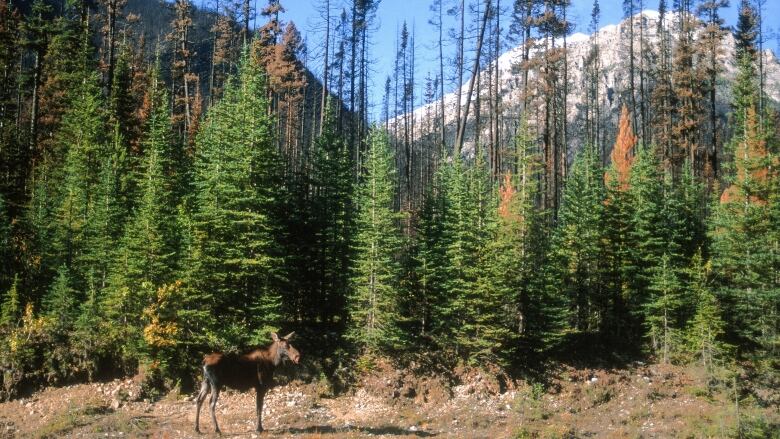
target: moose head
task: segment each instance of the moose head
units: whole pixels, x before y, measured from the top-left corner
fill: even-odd
[[[276,348],[277,356],[280,360],[285,357],[291,360],[294,364],[298,364],[300,359],[300,353],[290,342],[295,333],[294,331],[280,338],[276,332],[271,333],[271,337],[274,342],[270,349]]]

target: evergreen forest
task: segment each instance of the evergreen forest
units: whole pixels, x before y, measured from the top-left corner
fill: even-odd
[[[576,359],[696,364],[711,372],[740,364],[771,384],[780,381],[780,121],[770,77],[763,1],[735,0],[739,21],[727,24],[720,14],[728,0],[633,0],[593,1],[591,31],[600,29],[600,6],[624,8],[623,89],[606,87],[599,55],[608,48],[593,37],[587,43],[591,57],[572,59],[570,0],[430,0],[429,35],[438,36],[436,68],[422,76],[415,55],[415,27],[399,26],[393,72],[387,77],[371,69],[380,0],[321,0],[320,41],[304,40],[295,23],[279,18],[286,8],[305,7],[289,0],[228,0],[213,2],[130,0],[0,0],[0,399],[10,399],[37,388],[143,373],[149,389],[194,388],[204,353],[237,352],[270,343],[271,331],[296,332],[306,371],[347,386],[349,372],[368,368],[380,358],[437,365],[493,366],[517,375],[551,362]],[[512,69],[518,94],[506,95],[499,80],[498,59],[510,45],[519,48]],[[646,6],[659,9],[652,40],[641,12]],[[725,41],[733,41],[734,51],[721,50]]]

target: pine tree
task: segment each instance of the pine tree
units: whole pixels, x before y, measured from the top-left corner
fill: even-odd
[[[369,147],[364,162],[365,169],[357,194],[356,205],[358,209],[355,256],[352,275],[352,296],[349,301],[350,327],[347,336],[365,352],[372,353],[401,348],[405,342],[399,327],[402,318],[399,312],[399,278],[401,270],[398,258],[402,243],[398,216],[393,210],[394,191],[396,186],[393,161],[389,148],[387,133],[375,129],[369,137]]]
[[[59,130],[62,119],[71,106],[74,92],[79,90],[84,78],[85,73],[95,68],[93,60],[93,48],[90,41],[85,36],[87,32],[85,25],[76,14],[75,7],[72,2],[66,2],[64,15],[53,19],[50,24],[51,30],[47,49],[42,62],[44,67],[40,80],[40,100],[39,131],[38,145],[45,148],[56,143],[56,135]]]
[[[667,24],[669,20],[666,7],[666,0],[659,0],[659,19],[656,32],[658,36],[658,42],[657,47],[658,59],[653,73],[655,84],[651,92],[651,106],[655,111],[651,118],[651,124],[652,138],[656,146],[656,154],[661,158],[665,171],[672,170],[672,156],[674,149],[672,142],[672,130],[675,111],[676,111],[672,80],[672,49],[671,34]]]
[[[194,214],[194,252],[192,272],[194,288],[209,301],[200,305],[210,307],[220,317],[221,325],[214,329],[223,346],[245,345],[250,340],[257,342],[267,339],[267,332],[278,325],[280,305],[278,288],[281,282],[281,265],[277,252],[280,246],[276,239],[280,164],[271,129],[272,125],[268,115],[263,73],[249,61],[245,52],[237,77],[226,88],[223,99],[211,109],[197,137],[194,181],[196,210]]]
[[[0,75],[2,79],[0,86],[0,198],[4,198],[3,204],[9,202],[21,205],[25,196],[23,183],[28,166],[26,152],[30,150],[20,140],[17,123],[18,102],[16,96],[19,90],[19,83],[21,79],[16,74],[20,60],[20,15],[10,0],[1,0],[0,5]],[[4,288],[10,279],[0,279],[0,288]],[[3,211],[7,209],[7,205],[2,207]],[[0,275],[7,276],[7,272]],[[10,261],[6,266],[10,267]]]
[[[710,182],[718,176],[718,157],[721,141],[717,121],[718,117],[716,103],[717,79],[723,68],[718,58],[723,52],[721,43],[727,31],[724,25],[725,21],[720,15],[720,9],[728,6],[728,0],[705,0],[699,4],[697,11],[702,21],[706,23],[702,37],[700,37],[698,45],[699,56],[707,60],[702,62],[702,74],[706,82],[706,91],[708,102],[709,129],[707,134],[703,170],[703,174]]]
[[[173,52],[171,69],[172,77],[172,97],[173,101],[172,116],[172,122],[182,144],[187,144],[191,140],[186,137],[190,132],[189,125],[192,120],[192,100],[194,96],[194,89],[199,88],[198,77],[191,72],[194,53],[192,49],[190,32],[193,26],[192,15],[192,4],[190,0],[176,0],[174,6],[175,15],[171,27],[171,32],[165,37],[172,42]]]
[[[31,97],[28,136],[28,140],[31,150],[35,148],[38,137],[40,101],[40,88],[42,80],[42,74],[44,67],[44,56],[47,50],[48,38],[50,31],[51,17],[53,10],[52,6],[47,4],[41,0],[35,0],[32,5],[31,11],[23,24],[23,32],[22,47],[31,53],[33,58],[31,85]]]

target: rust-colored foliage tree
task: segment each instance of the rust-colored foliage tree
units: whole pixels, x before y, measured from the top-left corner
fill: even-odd
[[[276,139],[280,148],[288,157],[293,168],[300,167],[302,158],[300,140],[302,136],[303,125],[302,121],[304,92],[306,85],[305,69],[299,59],[299,54],[303,49],[302,37],[293,22],[288,23],[282,32],[282,27],[278,20],[278,13],[285,11],[278,2],[271,2],[261,13],[269,18],[269,22],[260,28],[258,36],[253,43],[252,58],[267,74],[270,111],[276,115]]]
[[[221,97],[228,74],[232,72],[233,68],[238,63],[240,45],[239,38],[236,31],[237,23],[235,7],[230,3],[222,6],[221,14],[218,15],[214,24],[211,29],[213,34],[213,48],[209,81],[209,104],[212,104]]]
[[[509,220],[513,219],[514,214],[511,210],[512,201],[516,192],[512,182],[511,172],[504,175],[503,183],[499,189],[499,207],[498,211],[500,217],[506,220]]]
[[[622,108],[617,138],[611,154],[611,159],[613,166],[614,174],[609,172],[605,174],[605,181],[608,185],[612,177],[616,178],[616,186],[618,190],[623,191],[628,190],[630,172],[634,159],[634,148],[637,143],[637,137],[634,133],[631,123],[631,116],[625,103]]]
[[[174,45],[171,70],[173,85],[173,103],[172,122],[181,139],[185,140],[189,131],[188,126],[191,119],[192,87],[198,85],[192,83],[197,81],[197,77],[191,73],[192,58],[195,54],[191,49],[191,43],[189,39],[189,34],[193,25],[192,18],[192,3],[188,0],[177,0],[174,6],[175,16],[168,39]]]
[[[747,107],[744,125],[744,136],[739,138],[735,147],[734,163],[736,174],[733,184],[725,190],[721,196],[720,203],[741,202],[739,203],[764,205],[767,201],[768,178],[767,147],[766,140],[761,131],[755,106]]]

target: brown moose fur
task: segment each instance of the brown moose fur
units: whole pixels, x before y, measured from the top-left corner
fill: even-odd
[[[229,387],[240,391],[244,391],[254,388],[256,391],[257,431],[262,431],[262,410],[264,395],[274,386],[273,377],[275,369],[285,356],[297,364],[301,354],[288,342],[295,333],[291,333],[284,337],[278,337],[274,332],[272,336],[273,342],[269,347],[256,349],[240,355],[234,354],[213,353],[205,355],[203,362],[204,378],[196,403],[195,431],[199,432],[199,417],[202,404],[206,397],[210,393],[210,410],[216,433],[220,431],[215,414],[216,404],[222,387]]]

